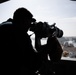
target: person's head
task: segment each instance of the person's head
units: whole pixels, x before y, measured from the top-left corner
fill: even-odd
[[[33,16],[30,11],[29,11],[25,8],[21,7],[23,8],[18,8],[14,13],[13,17],[13,21],[16,26],[23,28],[27,31],[30,26],[32,21],[33,21],[33,17],[32,19]]]

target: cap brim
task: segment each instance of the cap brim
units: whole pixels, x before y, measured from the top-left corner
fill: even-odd
[[[31,21],[34,22],[37,20],[33,18],[32,19]]]

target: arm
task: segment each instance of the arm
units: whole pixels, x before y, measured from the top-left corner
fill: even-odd
[[[38,52],[39,52],[41,45],[41,39],[37,36],[35,34],[35,47]]]
[[[45,43],[45,45],[41,45],[41,38],[36,35],[35,36],[35,47],[38,52],[42,52],[44,49],[46,45]]]
[[[55,37],[50,38],[49,36],[47,43],[47,48],[49,52],[49,55],[52,61],[59,61],[61,59],[63,50],[57,38]]]

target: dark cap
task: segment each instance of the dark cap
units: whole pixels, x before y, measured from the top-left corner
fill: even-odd
[[[31,12],[25,8],[21,7],[23,8],[19,8],[14,12],[13,19],[21,19],[21,20],[26,18],[27,19],[32,19],[33,16]],[[31,20],[34,21],[34,20],[35,19]]]

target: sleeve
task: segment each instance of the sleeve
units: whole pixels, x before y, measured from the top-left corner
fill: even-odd
[[[62,48],[57,38],[55,37],[48,39],[47,47],[49,56],[51,57],[49,58],[53,61],[55,61],[55,62],[60,60],[62,56],[62,52],[63,52]]]

